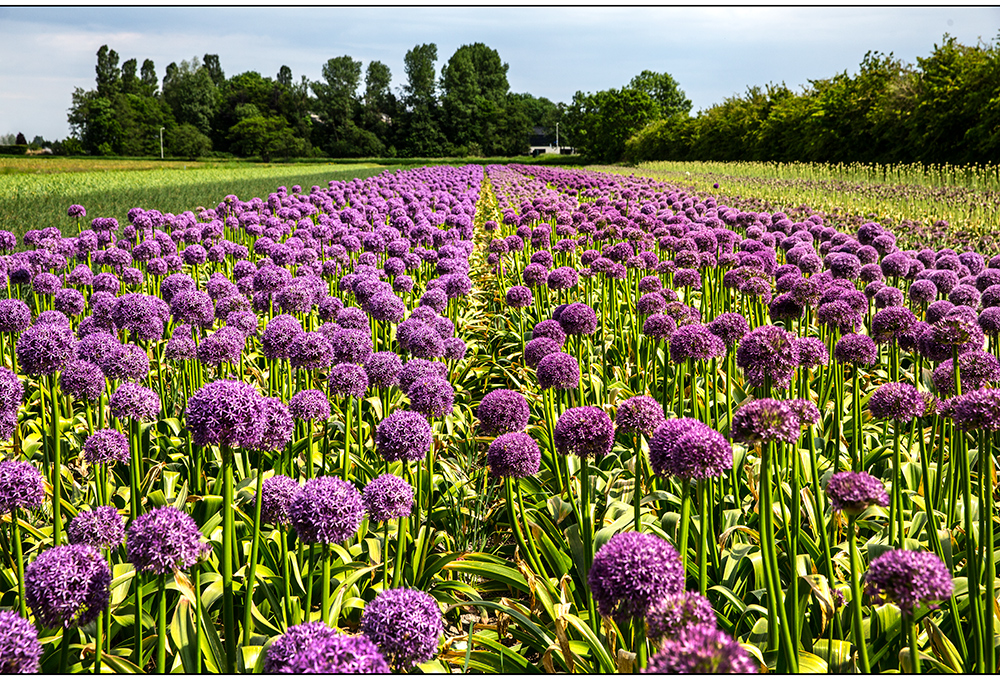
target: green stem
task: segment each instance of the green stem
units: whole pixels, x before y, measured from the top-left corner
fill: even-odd
[[[20,615],[23,619],[27,619],[25,592],[24,567],[20,529],[18,519],[19,510],[15,507],[11,509],[12,532],[12,536],[14,544],[15,558],[17,577],[19,610]]]
[[[708,549],[708,528],[709,498],[705,479],[699,479],[697,483],[697,490],[699,498],[700,512],[699,535],[699,591],[702,596],[705,596],[707,591],[707,569],[709,560]]]
[[[688,556],[687,552],[688,536],[691,512],[691,500],[688,481],[685,479],[680,480],[682,490],[680,528],[680,532],[678,544],[682,568],[681,572],[686,580],[687,578],[687,570]]]
[[[409,518],[405,517],[399,520],[397,528],[397,545],[393,572],[392,587],[397,589],[402,585],[403,559],[405,548]]]
[[[135,586],[134,593],[134,616],[133,635],[134,641],[133,660],[136,666],[142,666],[142,603],[143,591],[142,576],[140,572],[136,571],[134,577]]]
[[[904,615],[909,638],[912,667],[909,671],[915,675],[921,674],[921,663],[919,655],[918,642],[918,634],[914,617],[911,615]]]
[[[253,629],[252,611],[253,607],[253,594],[255,583],[255,577],[259,556],[262,502],[263,458],[263,452],[259,453],[255,498],[254,520],[250,560],[246,582],[246,591],[244,611],[244,624],[243,639],[244,645],[250,645],[250,639]]]
[[[848,516],[848,539],[851,569],[852,609],[853,615],[855,645],[858,650],[861,672],[867,675],[871,673],[867,645],[863,633],[862,598],[860,584],[860,575],[862,570],[860,562],[860,557],[855,538],[855,520],[854,516]]]
[[[328,543],[322,543],[321,562],[321,620],[328,625],[332,625],[330,620],[331,606],[330,579],[330,549]]]
[[[53,546],[60,546],[62,541],[61,472],[62,468],[61,459],[61,437],[59,421],[59,400],[56,394],[56,378],[54,374],[50,376],[51,429],[53,460],[52,482],[53,492]]]
[[[226,673],[231,674],[236,672],[236,640],[237,634],[234,610],[233,573],[234,527],[233,494],[234,493],[233,458],[232,451],[228,444],[223,444],[221,448],[223,475],[223,535],[222,558],[223,618],[225,633]]]
[[[167,627],[166,618],[167,616],[165,575],[161,574],[158,577],[158,606],[157,629],[156,669],[158,674],[164,674],[166,670],[166,643]]]

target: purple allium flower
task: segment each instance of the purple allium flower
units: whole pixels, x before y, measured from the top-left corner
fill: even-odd
[[[648,316],[652,314],[661,313],[666,306],[667,302],[663,295],[658,292],[651,292],[643,295],[636,303],[636,313],[642,317]]]
[[[339,634],[321,621],[314,621],[296,625],[290,626],[285,633],[277,638],[271,645],[264,663],[264,672],[269,674],[289,672],[288,665],[297,655],[315,642],[329,638],[337,637]]]
[[[412,316],[397,327],[396,340],[402,349],[419,358],[430,359],[440,357],[444,354],[444,343],[441,336],[432,325]]]
[[[187,403],[187,426],[196,445],[205,446],[215,444],[232,447],[246,446],[258,440],[262,424],[256,419],[258,402],[261,397],[255,388],[249,384],[233,380],[219,380],[202,386],[192,394]]]
[[[594,333],[597,327],[597,319],[595,311],[585,303],[576,302],[568,305],[563,309],[558,321],[563,331],[568,335],[588,335]]]
[[[47,272],[43,272],[36,275],[32,278],[32,289],[36,294],[50,296],[59,291],[62,286],[61,280],[54,274]]]
[[[367,331],[348,328],[341,328],[333,333],[330,337],[330,343],[333,349],[334,363],[343,363],[364,364],[372,353],[372,339]]]
[[[97,618],[98,614],[104,610],[110,599],[111,573],[107,563],[99,552],[90,546],[70,544],[51,548],[43,552],[28,565],[24,573],[26,603],[33,612],[37,621],[47,628],[72,628],[84,626]]]
[[[943,416],[953,418],[955,426],[963,430],[969,430],[984,429],[992,432],[1000,429],[1000,390],[988,388],[982,388],[947,400],[942,400],[940,412]]]
[[[728,312],[719,315],[711,322],[707,326],[709,331],[714,335],[722,339],[726,346],[731,347],[743,338],[749,331],[749,324],[743,315],[733,312]]]
[[[21,508],[32,508],[41,506],[45,497],[44,479],[39,471],[32,465],[25,461],[18,461],[9,460],[0,462],[0,512],[6,514]]]
[[[333,345],[322,332],[302,332],[295,335],[288,346],[287,351],[291,366],[308,370],[313,370],[326,368],[333,362],[334,354]]]
[[[400,460],[412,462],[422,460],[427,453],[432,443],[432,429],[426,417],[414,411],[395,411],[383,419],[376,428],[375,441],[377,454],[388,463]]]
[[[689,359],[696,360],[706,360],[724,356],[726,352],[726,346],[722,339],[712,333],[706,326],[696,323],[680,326],[669,338],[670,358],[672,362],[679,363]]]
[[[433,374],[446,379],[448,375],[447,367],[444,363],[422,359],[411,359],[405,363],[398,376],[398,383],[400,388],[404,393],[408,392],[414,381],[423,376],[429,374]]]
[[[99,366],[104,375],[112,380],[137,382],[148,377],[150,369],[150,360],[145,350],[134,344],[128,343],[120,346],[114,355],[103,358]]]
[[[287,664],[277,672],[296,674],[387,674],[391,672],[386,660],[376,645],[364,635],[354,636],[335,634],[310,641],[288,660]]]
[[[459,361],[465,358],[468,349],[465,341],[457,337],[452,337],[444,340],[444,350],[443,359],[451,361]]]
[[[934,608],[939,602],[950,598],[953,588],[951,574],[942,560],[935,553],[894,549],[886,552],[872,560],[864,577],[867,592],[875,597],[883,597],[896,603],[905,615],[912,615],[915,608],[922,605]]]
[[[566,341],[566,335],[558,321],[552,319],[548,319],[539,322],[535,325],[532,331],[532,340],[540,338],[548,338],[558,343],[560,349]]]
[[[70,288],[58,290],[53,299],[53,305],[55,309],[68,316],[73,316],[81,314],[86,309],[86,304],[83,295],[80,291]]]
[[[649,437],[664,420],[663,408],[654,398],[643,395],[638,395],[625,400],[618,405],[615,417],[615,422],[618,430],[633,433],[642,433]]]
[[[769,398],[755,400],[746,404],[734,413],[730,430],[730,434],[734,440],[749,443],[767,443],[778,442],[793,443],[798,439],[801,427],[798,411],[789,402]]]
[[[886,383],[877,388],[869,399],[869,408],[874,418],[891,419],[904,423],[909,422],[912,418],[922,416],[925,408],[924,399],[917,388],[906,383]]]
[[[0,674],[40,673],[40,660],[43,650],[37,638],[37,631],[34,624],[22,618],[14,611],[1,611],[0,616]]]
[[[928,279],[919,279],[910,284],[908,291],[908,296],[911,302],[917,304],[927,304],[935,300],[938,293],[938,289],[934,282]]]
[[[414,489],[406,480],[391,474],[382,474],[369,482],[362,491],[362,500],[371,520],[377,522],[385,522],[391,519],[406,517],[411,514],[414,502]]]
[[[258,425],[257,436],[253,441],[244,443],[243,446],[258,451],[279,451],[285,447],[291,439],[294,429],[294,423],[287,406],[279,399],[271,397],[262,397],[257,400],[254,418]]]
[[[269,359],[288,359],[291,345],[298,336],[304,333],[300,320],[288,314],[282,314],[274,317],[268,322],[262,335],[261,341],[263,354]]]
[[[572,356],[562,352],[553,352],[542,357],[539,361],[536,368],[536,376],[541,389],[574,389],[579,385],[580,371],[578,361]]]
[[[515,391],[506,389],[501,389],[488,392],[482,399],[476,414],[480,421],[479,430],[480,434],[491,436],[523,431],[527,426],[530,414],[527,402],[521,394]]]
[[[900,306],[889,306],[880,310],[872,317],[871,336],[876,343],[883,344],[896,340],[902,335],[911,329],[917,321],[916,317],[908,308]]]
[[[933,324],[942,319],[954,308],[954,304],[946,300],[938,300],[938,301],[931,303],[926,310],[926,320],[928,324]]]
[[[784,388],[788,386],[799,362],[798,351],[798,344],[794,335],[776,326],[766,325],[754,329],[743,338],[737,351],[736,364],[743,369],[748,383],[754,387],[762,386],[769,379],[774,386]]]
[[[550,290],[566,290],[575,287],[578,283],[578,275],[575,269],[571,267],[563,266],[555,269],[547,274],[546,284]]]
[[[405,671],[417,664],[431,660],[437,652],[439,640],[443,632],[443,617],[435,598],[417,589],[400,588],[382,591],[366,606],[362,614],[360,627],[365,636],[377,645],[394,671]]]
[[[19,299],[13,298],[0,299],[0,333],[17,333],[25,329],[30,325],[32,316],[30,309],[26,303]]]
[[[513,286],[506,291],[505,301],[508,306],[516,308],[530,307],[533,303],[533,297],[530,289],[524,286]]]
[[[816,317],[819,324],[826,326],[839,328],[842,332],[851,332],[861,324],[861,316],[845,301],[840,299],[818,305]]]
[[[662,476],[670,475],[690,480],[702,479],[721,476],[725,470],[731,469],[733,457],[731,444],[720,434],[710,427],[694,419],[683,418],[666,420],[655,430],[649,443],[650,449],[650,459],[655,473]]]
[[[959,355],[960,379],[963,393],[977,390],[986,386],[990,383],[1000,380],[1000,363],[992,354],[979,350],[973,350]],[[937,392],[943,396],[949,396],[955,393],[954,379],[953,360],[949,359],[942,362],[934,371],[932,377]]]
[[[600,614],[622,622],[632,618],[644,617],[652,604],[665,596],[683,592],[685,580],[678,553],[670,543],[658,536],[634,532],[613,535],[595,554],[588,578],[588,582]]]
[[[211,550],[194,520],[187,514],[172,506],[161,506],[133,519],[129,526],[126,541],[126,550],[129,562],[139,571],[160,575],[186,569],[208,554]]]
[[[125,539],[125,524],[123,518],[114,506],[98,506],[92,510],[79,512],[67,525],[66,532],[69,543],[88,545],[97,549],[105,549],[120,546]]]
[[[341,363],[330,368],[328,379],[329,388],[331,397],[343,396],[348,397],[352,396],[358,399],[363,399],[369,383],[368,376],[363,367],[350,363]]]
[[[702,624],[686,628],[682,636],[664,641],[658,653],[651,657],[643,673],[720,675],[718,674],[745,674],[758,672],[758,665],[740,644],[723,631],[716,629],[714,625]]]
[[[554,429],[554,437],[556,448],[562,455],[574,455],[584,458],[599,460],[611,451],[614,439],[614,426],[610,418],[602,409],[592,406],[569,408],[560,415]]]
[[[331,417],[331,407],[327,396],[322,390],[301,390],[291,398],[288,405],[289,411],[294,418],[304,421],[313,420],[325,420]]]
[[[24,394],[24,386],[17,374],[5,367],[0,367],[0,412],[5,413],[16,413],[21,404]]]
[[[841,511],[848,515],[858,515],[871,505],[876,505],[884,507],[889,504],[889,497],[882,482],[868,473],[845,471],[835,473],[827,483],[826,492],[834,511]]]
[[[263,480],[261,490],[261,521],[273,525],[288,526],[292,521],[288,510],[301,488],[297,481],[283,475],[275,475]]]
[[[32,324],[35,325],[58,324],[69,328],[71,324],[65,314],[56,310],[47,310],[41,312],[36,318]]]
[[[180,323],[185,323],[206,328],[211,326],[215,316],[213,299],[206,292],[195,290],[184,290],[175,294],[170,303],[170,313]]]
[[[505,478],[522,478],[536,474],[540,468],[541,452],[535,440],[526,433],[517,431],[501,434],[490,445],[487,455],[487,463],[493,475]]]
[[[153,390],[138,384],[125,382],[121,384],[109,400],[109,408],[112,415],[120,420],[135,420],[143,422],[155,420],[160,411],[161,405],[158,394]]]
[[[642,330],[643,335],[651,338],[655,341],[668,340],[677,329],[677,324],[673,317],[663,314],[653,314],[644,319]]]
[[[16,351],[19,368],[28,375],[37,376],[49,375],[62,369],[74,354],[76,340],[70,327],[58,324],[36,324],[25,329],[17,340]]]
[[[395,352],[384,351],[371,354],[363,365],[369,380],[369,387],[386,389],[399,385],[399,375],[403,368],[402,360]]]
[[[301,540],[306,543],[339,543],[346,540],[355,533],[360,525],[364,511],[361,495],[352,483],[330,476],[324,476],[308,481],[294,499],[289,508],[292,524]]]
[[[410,401],[410,408],[428,418],[440,418],[453,413],[454,389],[447,379],[433,374],[426,374],[413,381],[405,393]]]
[[[77,217],[77,218],[86,216],[86,210],[82,205],[74,204],[69,206],[66,214],[70,217]]]
[[[800,337],[795,340],[797,346],[799,357],[799,366],[806,368],[811,368],[820,365],[827,365],[829,360],[829,353],[827,347],[823,341],[818,338],[812,337]]]
[[[687,628],[698,625],[717,626],[716,615],[709,600],[697,592],[683,591],[685,592],[668,594],[652,603],[646,613],[646,634],[650,639],[683,637]]]
[[[92,464],[112,464],[118,462],[128,465],[130,464],[130,453],[128,440],[124,434],[116,430],[110,429],[100,429],[93,432],[86,440],[83,449],[84,460]]]
[[[981,312],[978,318],[979,325],[983,332],[995,338],[1000,331],[1000,307],[989,307]]]
[[[527,366],[536,369],[541,360],[546,356],[560,351],[562,345],[555,340],[545,337],[539,337],[531,340],[525,344],[524,353],[524,359]]]
[[[871,365],[877,363],[878,353],[874,340],[868,336],[856,334],[846,334],[839,339],[834,348],[834,358],[840,363],[859,365]]]

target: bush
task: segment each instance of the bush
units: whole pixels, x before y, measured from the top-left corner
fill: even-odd
[[[205,156],[212,151],[212,143],[209,137],[200,132],[194,125],[186,123],[172,129],[168,134],[167,145],[171,155],[184,157],[190,160]]]
[[[16,145],[0,145],[0,155],[25,155],[28,149],[27,145]]]

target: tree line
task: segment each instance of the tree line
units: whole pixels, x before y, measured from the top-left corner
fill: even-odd
[[[507,79],[508,66],[495,50],[481,43],[460,46],[437,74],[438,47],[432,43],[414,46],[404,57],[406,81],[399,92],[392,92],[390,67],[371,60],[363,71],[361,62],[347,55],[330,59],[322,66],[322,80],[294,79],[291,70],[283,65],[274,78],[250,71],[226,77],[217,54],[167,65],[161,87],[153,61],[130,59],[119,65],[119,55],[105,45],[97,52],[96,87],[91,90],[75,89],[68,117],[73,135],[62,143],[63,152],[102,155],[150,156],[159,154],[161,127],[165,154],[192,158],[212,154],[262,157],[372,157],[511,156],[527,152],[530,138],[537,125],[546,140],[562,112],[559,106],[544,97],[512,93]]]

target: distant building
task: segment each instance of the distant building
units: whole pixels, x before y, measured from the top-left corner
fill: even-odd
[[[545,154],[558,154],[567,155],[575,153],[575,149],[571,147],[561,146],[556,146],[555,142],[556,140],[555,135],[551,134],[542,126],[534,126],[531,134],[529,138],[530,155],[535,157]]]

